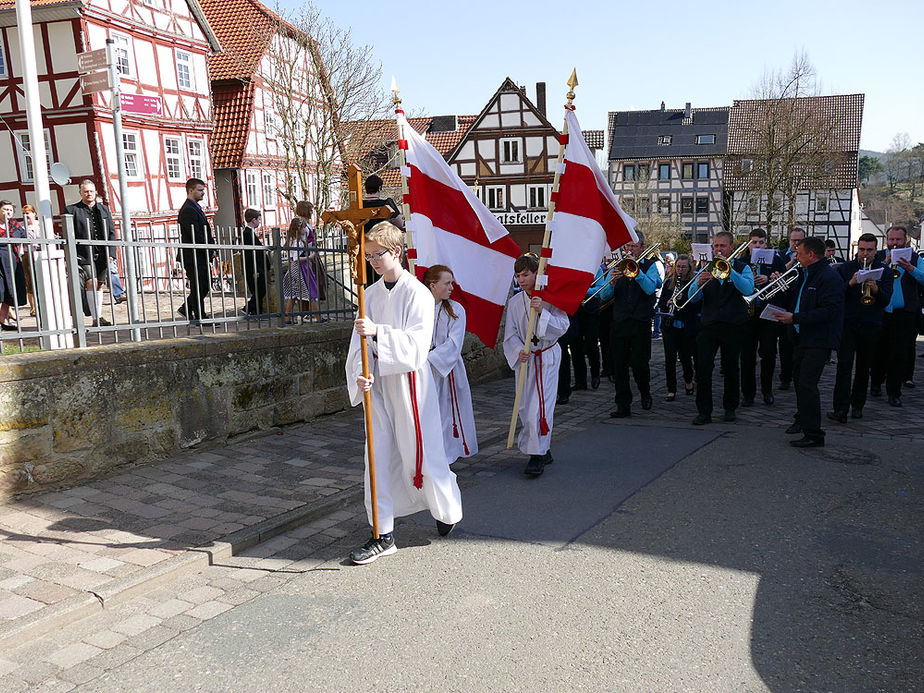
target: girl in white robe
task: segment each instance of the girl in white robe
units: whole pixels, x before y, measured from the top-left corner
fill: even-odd
[[[434,329],[431,349],[428,357],[438,394],[441,415],[445,451],[450,465],[460,457],[469,457],[478,453],[478,447],[470,388],[461,351],[466,329],[466,314],[463,306],[449,298],[453,288],[454,275],[446,265],[434,265],[428,268],[423,278],[423,284],[430,289],[435,301]]]
[[[365,291],[366,317],[356,319],[346,365],[346,370],[351,402],[354,406],[363,401],[363,392],[371,389],[372,419],[379,539],[374,538],[350,554],[354,563],[363,564],[396,551],[393,536],[394,518],[428,510],[435,519],[441,536],[447,534],[462,517],[461,497],[455,475],[451,472],[444,450],[437,394],[427,359],[433,331],[433,295],[400,265],[402,232],[388,222],[382,222],[366,233],[367,258],[381,278]],[[370,379],[362,378],[360,336],[365,334],[369,353]],[[366,445],[365,503],[370,524],[372,519],[367,440]]]
[[[506,360],[515,373],[518,388],[530,310],[538,310],[530,351],[527,358],[526,381],[523,386],[518,412],[522,427],[518,437],[518,449],[531,457],[524,472],[532,477],[542,474],[544,465],[551,463],[550,443],[557,389],[558,371],[562,352],[556,340],[568,330],[569,322],[567,314],[537,297],[530,297],[535,288],[538,259],[535,255],[527,254],[519,258],[515,265],[515,278],[522,291],[515,294],[508,300],[504,342],[504,352]]]

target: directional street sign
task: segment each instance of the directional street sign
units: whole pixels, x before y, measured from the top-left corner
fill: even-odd
[[[80,80],[81,90],[84,95],[88,95],[99,92],[105,91],[111,89],[110,76],[108,71],[102,71],[80,76]]]
[[[159,96],[153,96],[134,94],[120,94],[122,107],[125,112],[147,115],[163,116],[162,101]]]
[[[92,72],[96,70],[104,69],[108,68],[106,52],[106,48],[94,50],[77,54],[78,73],[84,74]]]

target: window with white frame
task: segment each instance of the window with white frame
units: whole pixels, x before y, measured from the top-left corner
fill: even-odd
[[[511,140],[503,140],[501,144],[502,150],[502,163],[517,163],[521,162],[520,155],[520,141],[512,138]]]
[[[176,65],[178,88],[192,91],[194,85],[192,63],[192,57],[190,53],[178,50],[176,53]]]
[[[123,145],[126,175],[132,178],[138,177],[139,173],[138,158],[138,137],[136,133],[123,133]]]
[[[169,180],[183,180],[183,175],[182,146],[180,137],[164,137],[164,151],[167,174]]]
[[[189,166],[190,176],[194,178],[204,179],[204,173],[202,149],[202,141],[197,139],[189,139],[187,142],[187,147],[189,162]]]
[[[17,156],[19,160],[21,173],[24,177],[22,182],[34,182],[34,176],[33,159],[31,151],[31,143],[28,131],[22,131],[14,133],[18,143],[17,150]],[[50,172],[50,166],[52,162],[50,132],[47,128],[43,130],[45,143],[47,164]]]
[[[819,193],[816,199],[816,211],[822,213],[827,213],[829,208],[829,198],[827,194]]]
[[[247,199],[250,206],[257,208],[263,207],[260,195],[257,172],[247,170],[246,175]]]
[[[534,209],[546,209],[546,187],[543,185],[531,185],[528,190],[529,208]]]
[[[268,208],[275,208],[276,190],[276,180],[274,172],[262,172],[264,206]]]
[[[133,75],[132,64],[132,49],[131,40],[129,36],[112,32],[110,38],[114,41],[113,52],[117,70],[120,75],[131,77]]]
[[[485,192],[488,208],[494,210],[501,210],[505,208],[504,204],[505,196],[505,188],[502,186],[485,186]]]
[[[8,75],[6,61],[5,48],[5,44],[1,36],[0,38],[0,77],[7,77]]]
[[[278,129],[275,109],[270,99],[265,102],[264,109],[264,119],[265,133],[267,138],[275,138]]]

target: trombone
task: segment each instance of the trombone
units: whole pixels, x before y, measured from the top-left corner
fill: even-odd
[[[610,261],[604,269],[604,277],[613,269],[618,269],[626,276],[631,279],[637,278],[641,271],[640,264],[643,260],[648,259],[660,252],[661,243],[658,242],[644,250],[637,259],[633,258],[629,255],[623,255]],[[606,286],[607,282],[603,282],[605,283],[593,293],[582,301],[582,305],[586,304],[598,295]]]
[[[672,299],[673,304],[677,310],[681,310],[686,307],[696,292],[681,303],[677,303],[679,299],[686,294],[703,273],[709,272],[716,278],[724,280],[728,278],[731,274],[732,268],[732,261],[741,255],[749,246],[749,239],[744,241],[726,258],[715,258],[708,263],[702,270],[694,275]]]

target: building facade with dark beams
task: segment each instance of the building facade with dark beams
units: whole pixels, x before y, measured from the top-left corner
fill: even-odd
[[[727,226],[729,203],[723,192],[723,164],[728,145],[729,107],[693,108],[688,102],[684,109],[667,109],[663,102],[659,110],[609,112],[608,118],[609,149],[608,156],[608,179],[623,208],[644,226],[648,222],[676,230],[694,242],[708,242],[714,234]]]

